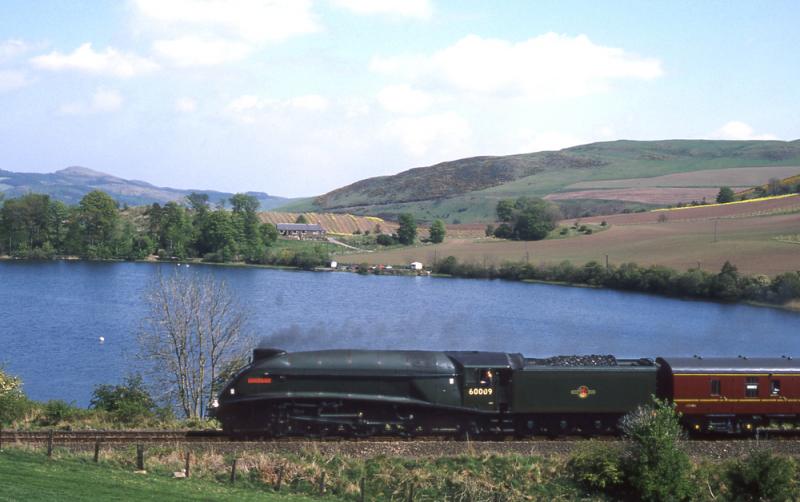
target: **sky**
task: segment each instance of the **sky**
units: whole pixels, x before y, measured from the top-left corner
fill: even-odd
[[[597,141],[689,138],[794,140],[800,137],[800,3],[793,1],[642,1],[328,0],[3,0],[0,4],[0,169],[44,173],[76,165],[163,186],[231,191],[261,191],[291,197],[317,195],[358,180],[475,155],[500,155],[557,149]]]

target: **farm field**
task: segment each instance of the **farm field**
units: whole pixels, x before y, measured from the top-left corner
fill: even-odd
[[[747,187],[764,184],[772,178],[783,179],[800,173],[800,166],[766,166],[764,167],[749,167],[718,169],[710,169],[670,174],[660,176],[611,180],[599,180],[574,183],[564,188],[568,190],[624,188],[667,187],[713,187],[717,189],[721,186],[738,187]]]
[[[275,224],[282,223],[294,223],[302,213],[310,224],[320,224],[328,233],[341,234],[351,234],[358,230],[362,233],[366,231],[374,231],[376,226],[380,224],[381,230],[385,233],[391,233],[396,231],[398,225],[396,223],[385,221],[380,218],[365,216],[357,216],[349,214],[307,212],[303,213],[271,212],[260,212],[259,216],[262,222]]]
[[[701,201],[714,201],[719,189],[715,188],[663,188],[646,187],[642,188],[603,189],[587,190],[577,190],[566,192],[561,192],[547,195],[543,199],[556,201],[565,200],[585,199],[602,200],[613,200],[639,202],[647,204],[670,205],[682,202]]]
[[[659,212],[620,215],[583,219],[584,223],[598,223],[605,219],[612,227],[606,231],[572,238],[529,242],[519,242],[480,238],[449,239],[441,245],[397,249],[385,252],[348,256],[347,261],[377,264],[402,264],[417,260],[429,265],[435,260],[451,255],[462,261],[497,265],[505,261],[523,261],[555,263],[565,260],[580,264],[592,261],[604,262],[607,254],[611,263],[635,262],[642,265],[659,264],[682,270],[699,266],[704,270],[717,271],[727,259],[745,273],[773,275],[787,271],[800,270],[800,245],[778,238],[800,233],[800,196],[752,203],[668,211],[666,221],[658,222]],[[714,226],[718,228],[716,243],[714,237]]]

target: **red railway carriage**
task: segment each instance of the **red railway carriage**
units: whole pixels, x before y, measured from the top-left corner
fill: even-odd
[[[658,358],[660,394],[672,400],[683,415],[683,421],[689,429],[698,432],[712,432],[745,433],[754,431],[756,427],[775,426],[782,424],[800,425],[800,361],[788,357],[776,358],[704,358],[695,356],[690,358]]]

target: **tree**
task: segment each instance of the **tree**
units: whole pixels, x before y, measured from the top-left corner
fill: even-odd
[[[407,213],[399,215],[399,227],[397,233],[399,242],[404,245],[408,245],[413,244],[417,234],[417,224],[413,214]]]
[[[78,222],[83,234],[83,253],[92,258],[107,258],[111,256],[109,245],[119,217],[116,201],[106,193],[98,190],[94,190],[83,197],[79,203]]]
[[[11,423],[23,417],[29,407],[29,403],[22,390],[22,381],[17,377],[5,373],[2,367],[0,367],[0,425]]]
[[[141,358],[150,364],[150,373],[153,379],[187,418],[200,418],[205,416],[206,407],[214,398],[218,390],[218,377],[231,363],[241,360],[246,339],[243,334],[246,317],[237,300],[224,282],[218,281],[210,275],[176,273],[169,277],[157,276],[145,297],[148,313],[138,338]]]
[[[513,200],[502,200],[498,202],[496,209],[498,218],[503,222],[495,231],[494,236],[502,238],[511,238],[517,240],[539,240],[545,238],[556,226],[559,215],[557,208],[542,199],[523,197]]]
[[[308,224],[308,221],[305,215],[303,214],[299,214],[295,221],[295,223],[300,224]]]
[[[624,417],[622,423],[623,432],[631,442],[626,470],[630,485],[635,489],[640,500],[655,501],[678,501],[688,499],[693,492],[690,478],[691,466],[688,456],[680,448],[678,442],[683,433],[674,404],[653,397],[653,404],[641,407]]]
[[[430,241],[434,243],[439,243],[443,242],[446,234],[446,229],[445,225],[443,221],[438,219],[431,224],[430,231]]]
[[[716,203],[728,203],[734,201],[734,194],[733,190],[729,187],[721,187],[716,198]]]

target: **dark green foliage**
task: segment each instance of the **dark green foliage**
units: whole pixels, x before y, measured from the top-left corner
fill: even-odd
[[[19,378],[8,374],[0,366],[0,425],[6,425],[11,424],[23,418],[29,412],[31,405],[22,390],[22,383]]]
[[[45,402],[37,419],[38,425],[47,426],[56,426],[63,422],[67,422],[79,419],[87,415],[87,410],[79,408],[62,400],[52,400]]]
[[[607,492],[612,493],[618,491],[622,488],[625,478],[621,453],[617,448],[607,443],[591,441],[577,450],[567,463],[567,467],[573,479],[586,490],[594,492]]]
[[[446,233],[445,223],[441,220],[437,219],[431,224],[430,231],[430,241],[434,243],[440,243],[444,241]]]
[[[127,377],[122,385],[99,385],[95,387],[90,404],[90,408],[107,411],[118,422],[129,424],[133,424],[154,416],[156,408],[155,402],[145,388],[142,378],[138,375]]]
[[[727,474],[730,484],[731,499],[737,501],[782,501],[797,500],[800,495],[800,487],[797,481],[797,463],[792,459],[771,454],[770,451],[761,451],[753,452],[747,457],[733,463]]]
[[[410,245],[414,243],[417,233],[417,225],[415,217],[409,213],[404,213],[399,216],[399,227],[397,233],[399,242],[404,245]]]
[[[379,234],[376,238],[376,243],[382,246],[387,246],[392,245],[396,243],[395,239],[392,238],[392,236],[385,234]]]
[[[631,489],[635,492],[640,500],[649,501],[668,502],[686,500],[692,495],[694,488],[690,479],[691,467],[688,456],[680,448],[678,441],[684,434],[673,404],[654,398],[654,405],[644,406],[629,414],[622,420],[622,427],[625,435],[631,442],[628,456],[625,461],[626,476]]]
[[[778,304],[800,297],[800,272],[788,272],[778,275],[772,280],[764,276],[749,277],[738,274],[735,266],[726,263],[718,275],[697,269],[692,269],[682,273],[666,267],[657,265],[642,267],[634,263],[624,263],[618,266],[612,265],[607,268],[593,261],[581,267],[565,262],[557,264],[544,264],[536,266],[526,263],[507,262],[498,268],[493,266],[485,267],[476,264],[460,263],[453,257],[448,257],[434,265],[433,272],[469,278],[496,278],[512,280],[535,280],[582,284],[665,295],[730,301],[747,300]]]
[[[301,214],[296,218],[295,223],[300,224],[308,224],[308,221],[304,214]]]
[[[730,187],[721,187],[718,194],[716,198],[716,203],[726,203],[733,202],[735,198],[735,195],[733,191]]]
[[[494,236],[495,229],[494,226],[495,225],[489,224],[486,227],[485,232],[485,236],[488,237]]]
[[[517,240],[542,240],[555,228],[558,217],[558,211],[554,206],[541,199],[524,197],[520,197],[514,201],[510,200],[502,200],[498,202],[496,210],[498,218],[503,222],[494,233],[497,238],[509,238]]]

